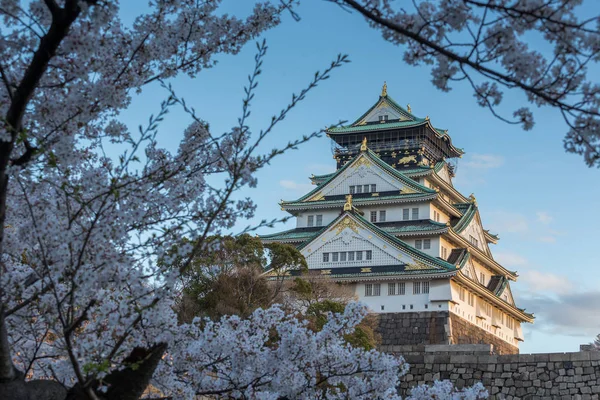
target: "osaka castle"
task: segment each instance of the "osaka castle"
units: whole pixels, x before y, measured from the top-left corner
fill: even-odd
[[[521,323],[533,323],[534,316],[517,307],[511,291],[511,284],[519,276],[494,260],[489,244],[498,243],[499,237],[485,229],[475,196],[465,196],[453,186],[456,162],[463,154],[463,150],[454,146],[447,130],[436,128],[428,116],[421,118],[413,114],[410,106],[402,107],[390,97],[385,83],[378,100],[351,125],[327,129],[327,136],[336,143],[333,150],[338,169],[331,174],[310,176],[315,188],[300,198],[281,202],[281,208],[296,218],[296,227],[292,230],[260,236],[265,243],[280,242],[296,246],[306,258],[309,276],[347,285],[354,291],[356,298],[368,306],[372,313],[377,313],[383,345],[446,344],[492,344],[496,354],[518,353],[519,342],[524,340]],[[286,279],[292,279],[300,272],[288,270]]]

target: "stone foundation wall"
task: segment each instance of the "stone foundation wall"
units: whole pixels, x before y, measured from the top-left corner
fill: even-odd
[[[429,312],[389,313],[376,314],[378,321],[378,326],[377,330],[381,337],[381,347],[404,345],[453,344],[493,344],[495,354],[518,354],[518,348],[506,342],[490,333],[447,311],[433,311]]]
[[[408,393],[410,388],[423,383],[430,384],[437,380],[449,379],[458,387],[470,386],[477,382],[482,382],[487,389],[492,400],[503,399],[600,399],[600,352],[593,352],[505,355],[490,355],[491,347],[472,345],[450,345],[445,346],[401,346],[405,352],[404,356],[410,367],[408,374],[401,378],[400,392],[404,396]]]
[[[494,353],[499,355],[510,354],[518,354],[519,350],[518,347],[514,346],[486,331],[470,323],[464,319],[451,313],[450,315],[450,320],[451,344],[492,344],[494,347]]]
[[[430,344],[449,344],[449,312],[445,311],[433,311],[431,312],[387,313],[376,314],[378,321],[378,326],[377,330],[381,337],[381,346],[397,345]]]

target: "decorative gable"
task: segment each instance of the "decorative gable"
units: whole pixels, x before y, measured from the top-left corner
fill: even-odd
[[[438,171],[436,172],[438,176],[446,182],[452,185],[451,178],[448,168],[447,164],[444,163],[443,167]]]
[[[466,276],[472,280],[476,282],[479,282],[477,274],[472,260],[469,260],[465,266],[464,266],[462,271],[464,274]]]
[[[301,252],[306,259],[310,269],[323,269],[328,268],[333,269],[343,267],[360,267],[398,265],[406,265],[405,270],[446,270],[442,267],[429,262],[425,263],[423,258],[429,258],[424,253],[421,259],[407,250],[410,246],[403,248],[398,243],[397,239],[390,240],[376,230],[377,228],[372,229],[367,222],[358,217],[346,213],[327,228],[324,232],[302,247]]]
[[[326,196],[344,195],[350,193],[350,186],[361,186],[361,192],[375,192],[400,191],[403,193],[416,193],[417,191],[406,184],[396,177],[387,172],[379,165],[370,159],[366,152],[363,152],[348,165],[340,174],[330,181],[322,185],[317,193],[307,200],[314,201]],[[372,189],[371,185],[375,185],[375,190]],[[369,185],[367,190],[365,190],[365,185]],[[413,181],[412,186],[417,186]]]
[[[460,235],[472,244],[488,255],[491,255],[483,230],[483,229],[479,218],[477,214],[470,222],[467,227],[463,229]]]
[[[411,120],[407,116],[399,112],[397,108],[393,106],[384,98],[382,98],[375,107],[362,118],[357,124],[358,125],[369,123],[374,123],[386,121],[402,121]]]
[[[500,298],[505,301],[511,305],[515,306],[515,303],[510,286],[510,283],[507,283],[504,289],[499,295]]]

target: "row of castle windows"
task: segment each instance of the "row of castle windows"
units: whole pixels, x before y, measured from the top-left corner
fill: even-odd
[[[510,329],[513,329],[514,325],[513,318],[507,315],[499,309],[493,308],[491,304],[481,299],[479,299],[480,305],[486,315],[490,317],[494,316],[499,319],[501,323]],[[475,294],[468,292],[468,300],[467,302],[469,306],[474,307],[475,305]],[[462,286],[459,290],[459,299],[464,302],[466,290]]]
[[[376,184],[367,184],[363,185],[353,185],[349,186],[349,193],[352,194],[369,193],[373,193],[377,192],[376,188]]]
[[[323,253],[323,262],[335,262],[358,261],[363,261],[363,254],[364,252],[364,260],[372,260],[372,250],[367,250],[365,251],[349,251],[341,252]]]
[[[388,283],[388,296],[401,295],[406,295],[406,285],[403,281],[398,283]],[[377,296],[381,295],[381,283],[369,284],[365,284],[365,297]],[[430,285],[428,281],[418,282],[413,282],[413,294],[428,294]]]

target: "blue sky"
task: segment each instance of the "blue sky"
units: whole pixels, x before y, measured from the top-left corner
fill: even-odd
[[[257,131],[309,82],[315,71],[324,69],[339,52],[348,54],[352,62],[335,71],[330,79],[319,86],[278,127],[262,148],[268,149],[341,120],[354,120],[377,100],[383,82],[387,81],[389,95],[401,104],[410,103],[413,113],[421,117],[429,116],[436,127],[448,129],[455,145],[465,149],[466,155],[459,161],[455,184],[464,194],[475,193],[485,228],[500,235],[501,241],[492,250],[497,260],[510,269],[519,271],[520,280],[512,286],[517,302],[538,317],[535,325],[525,325],[526,340],[521,347],[522,353],[577,351],[579,344],[589,342],[600,330],[600,297],[597,246],[600,230],[599,195],[600,170],[587,168],[581,157],[563,152],[562,140],[567,129],[558,112],[549,108],[535,109],[536,126],[527,133],[519,127],[505,124],[477,105],[470,89],[460,82],[447,94],[432,87],[429,68],[407,66],[402,59],[402,49],[388,43],[361,18],[325,1],[310,1],[298,10],[302,19],[298,23],[286,15],[283,24],[265,34],[269,49],[253,105],[250,126]],[[247,75],[252,71],[255,46],[252,42],[238,56],[220,56],[216,67],[202,72],[194,79],[179,77],[172,82],[174,88],[218,134],[236,125]],[[277,204],[279,200],[297,198],[311,188],[308,176],[334,171],[335,167],[329,139],[322,137],[284,155],[260,172],[258,187],[241,194],[252,197],[258,206],[256,220],[284,217]],[[146,88],[123,115],[123,120],[133,128],[146,121],[168,94],[156,85]],[[160,138],[167,147],[174,148],[190,120],[183,112],[173,111],[162,125]],[[517,92],[506,93],[503,109],[509,112],[525,104],[524,96]],[[224,11],[242,13],[240,2],[229,1],[224,4]],[[132,3],[122,5],[125,18],[138,12]],[[292,227],[294,220],[273,229],[262,229],[260,234]]]

